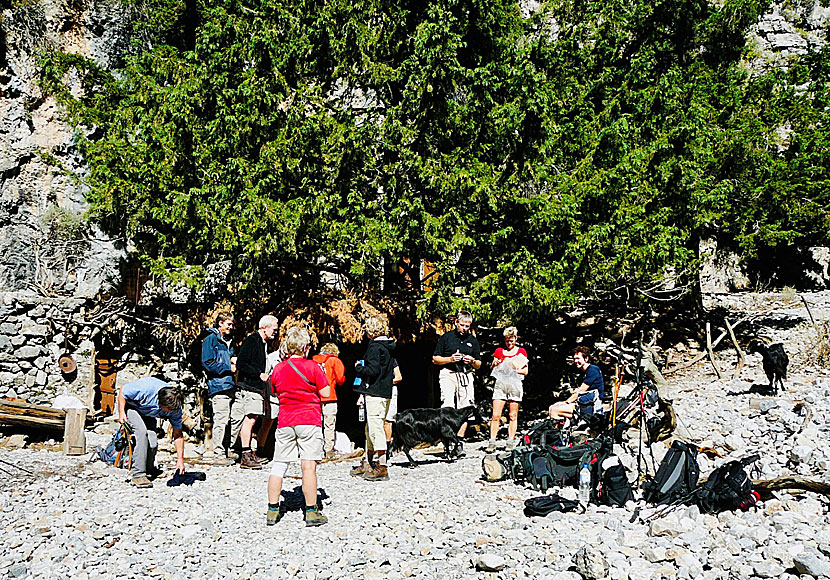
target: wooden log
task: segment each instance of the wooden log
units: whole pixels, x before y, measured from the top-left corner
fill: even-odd
[[[735,370],[733,374],[733,380],[740,378],[741,371],[744,366],[745,359],[744,354],[737,340],[732,326],[726,317],[724,321],[730,337],[730,339],[736,349],[738,356],[738,362]]]
[[[67,455],[82,455],[86,453],[85,443],[86,443],[84,428],[87,410],[85,409],[67,409],[64,431],[63,452]]]
[[[20,401],[0,400],[0,423],[4,423],[30,427],[44,427],[59,430],[63,430],[65,425],[66,411],[62,409],[56,409],[48,406],[40,405],[36,405]]]
[[[792,489],[810,491],[830,497],[830,483],[815,479],[808,478],[800,476],[785,476],[767,480],[752,480],[752,486],[754,490],[758,491],[763,499],[769,499],[774,491],[778,491]]]

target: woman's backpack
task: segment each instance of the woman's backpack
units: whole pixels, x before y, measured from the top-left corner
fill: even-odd
[[[598,503],[611,506],[623,507],[626,502],[635,500],[633,494],[625,468],[619,461],[618,457],[613,457],[603,462],[601,474],[596,492]]]

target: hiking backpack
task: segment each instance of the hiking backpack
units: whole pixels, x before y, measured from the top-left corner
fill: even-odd
[[[734,510],[741,506],[742,502],[748,498],[752,491],[751,481],[744,468],[760,458],[757,454],[741,460],[730,461],[712,471],[708,479],[700,487],[696,495],[698,504],[703,513],[715,513]]]
[[[596,492],[596,498],[599,504],[611,506],[623,507],[627,501],[634,500],[632,489],[630,485],[625,467],[621,464],[618,457],[614,456],[609,458],[600,465],[600,474],[598,481]]]
[[[514,472],[535,489],[541,489],[544,493],[549,487],[574,485],[577,480],[578,474],[583,464],[588,463],[591,468],[593,482],[597,482],[598,466],[601,461],[610,454],[610,441],[604,438],[590,440],[580,445],[561,447],[538,447],[522,449],[514,452]]]
[[[132,455],[134,443],[132,436],[133,430],[127,423],[123,423],[116,432],[110,442],[104,447],[98,446],[91,457],[91,461],[98,459],[119,468],[130,468],[132,460]]]
[[[565,512],[572,511],[580,507],[577,501],[564,498],[556,494],[543,496],[530,498],[525,501],[524,514],[529,517],[536,516],[546,516],[554,511]]]
[[[487,453],[482,460],[483,479],[488,482],[495,482],[514,478],[513,473],[512,461],[513,453],[507,453],[499,454]]]
[[[658,504],[667,504],[686,498],[691,499],[691,494],[696,488],[699,475],[699,468],[696,460],[697,450],[694,446],[675,440],[663,459],[653,479],[643,485],[644,493],[643,498],[647,503]]]
[[[525,446],[563,446],[569,444],[569,435],[564,426],[566,421],[555,421],[550,419],[546,419],[536,424],[520,437],[520,443]]]

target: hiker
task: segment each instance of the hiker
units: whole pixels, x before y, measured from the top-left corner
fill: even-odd
[[[496,379],[493,395],[492,410],[492,416],[490,424],[490,439],[486,450],[489,454],[495,451],[498,432],[501,424],[501,417],[506,404],[508,407],[508,430],[507,451],[512,450],[515,445],[518,412],[523,396],[523,381],[528,372],[528,356],[526,350],[522,347],[517,346],[518,329],[514,326],[509,326],[503,332],[505,346],[496,348],[491,366],[492,372]]]
[[[214,328],[210,328],[202,344],[201,363],[207,377],[208,393],[212,409],[213,423],[212,439],[213,443],[213,461],[215,465],[231,465],[233,461],[224,445],[225,434],[230,421],[231,410],[235,392],[234,374],[236,370],[234,352],[230,342],[234,327],[234,318],[229,312],[222,312],[217,315]]]
[[[339,348],[333,343],[326,343],[321,348],[319,354],[313,356],[312,360],[319,364],[327,378],[331,393],[321,399],[322,403],[324,447],[325,458],[330,459],[335,457],[334,447],[337,412],[338,408],[337,403],[336,387],[342,385],[345,381],[345,369],[342,361],[338,358]]]
[[[370,341],[362,362],[358,361],[355,367],[362,380],[362,384],[353,390],[364,398],[366,417],[365,435],[366,439],[366,454],[359,465],[351,469],[351,475],[360,476],[369,481],[389,480],[387,465],[387,446],[384,428],[384,422],[392,396],[395,342],[387,337],[389,330],[385,319],[378,316],[368,318],[364,326],[365,334]]]
[[[584,374],[580,386],[576,388],[566,400],[551,405],[549,409],[549,415],[551,419],[561,419],[573,417],[577,407],[581,414],[589,416],[594,413],[602,413],[602,400],[604,393],[604,384],[602,374],[598,366],[591,363],[590,348],[581,344],[572,350],[573,364]]]
[[[459,408],[475,405],[474,388],[474,380],[475,370],[481,367],[480,352],[480,346],[475,336],[471,334],[470,330],[473,320],[472,314],[465,311],[459,311],[456,318],[456,328],[443,334],[439,339],[433,354],[433,364],[442,367],[439,373],[439,382],[441,394],[441,406]],[[457,435],[463,439],[467,428],[467,422],[463,422]],[[464,455],[462,450],[459,456]]]
[[[384,429],[387,445],[387,459],[391,458],[392,436],[392,425],[395,421],[398,410],[398,385],[402,380],[402,375],[397,360],[393,358],[393,381],[392,394],[390,401],[384,420]]]
[[[262,436],[263,430],[266,435],[272,424],[270,417],[265,417],[265,398],[267,394],[267,384],[269,377],[266,373],[266,356],[267,342],[274,338],[278,325],[277,317],[266,315],[259,320],[258,330],[246,337],[240,348],[237,363],[238,373],[236,398],[231,411],[232,440],[239,436],[242,449],[240,467],[246,469],[261,469],[261,459],[254,454],[251,447],[252,431],[258,418],[262,417],[262,424],[258,436]]]
[[[148,488],[153,486],[148,476],[153,477],[161,473],[155,466],[155,457],[158,445],[156,430],[156,419],[160,418],[169,420],[173,430],[173,441],[177,456],[176,469],[184,474],[184,442],[182,430],[182,414],[183,396],[180,390],[155,377],[147,377],[122,385],[118,395],[118,409],[120,423],[128,423],[133,430],[135,441],[132,459],[132,485],[141,488]]]
[[[306,358],[311,342],[308,330],[294,326],[286,334],[281,350],[287,358],[276,365],[270,378],[271,390],[279,398],[280,406],[275,437],[275,452],[267,489],[268,495],[267,525],[274,525],[281,519],[283,512],[280,504],[283,479],[289,463],[300,460],[302,473],[302,489],[305,500],[304,519],[307,527],[325,524],[328,518],[320,513],[317,500],[317,463],[323,458],[323,443],[321,399],[330,395],[329,382],[319,365]]]

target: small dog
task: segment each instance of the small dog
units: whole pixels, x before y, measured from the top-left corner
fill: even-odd
[[[410,454],[410,450],[420,443],[427,443],[432,444],[439,440],[443,443],[446,456],[449,462],[458,457],[461,443],[457,434],[462,424],[466,422],[472,416],[477,422],[482,422],[481,416],[475,406],[470,406],[459,409],[451,408],[424,408],[408,409],[397,413],[393,428],[393,448],[397,450],[403,450],[412,468],[416,465]]]

